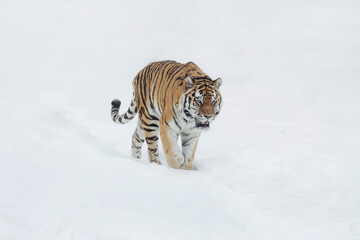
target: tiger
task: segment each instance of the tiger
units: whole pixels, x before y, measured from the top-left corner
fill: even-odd
[[[165,61],[151,62],[137,74],[133,81],[133,93],[131,102],[129,108],[124,114],[120,115],[119,112],[121,101],[115,98],[111,103],[111,117],[114,122],[118,124],[123,124],[127,123],[135,117],[138,112],[139,120],[132,136],[131,153],[133,158],[141,158],[141,149],[144,142],[146,141],[148,148],[149,161],[160,164],[158,144],[160,136],[167,163],[172,168],[178,169],[195,170],[193,163],[195,153],[201,131],[209,129],[210,125],[218,115],[222,107],[223,103],[222,97],[219,88],[222,83],[222,79],[218,78],[214,80],[204,73],[195,63],[191,62],[183,64],[170,60]],[[179,135],[181,138],[181,150],[178,144]]]

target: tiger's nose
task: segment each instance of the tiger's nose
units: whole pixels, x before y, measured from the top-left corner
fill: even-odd
[[[204,113],[204,117],[208,119],[212,118],[211,117],[211,115],[205,115]]]

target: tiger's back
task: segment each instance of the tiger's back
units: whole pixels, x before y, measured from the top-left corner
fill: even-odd
[[[180,100],[181,95],[184,91],[186,87],[184,83],[186,76],[190,76],[193,78],[204,77],[208,77],[198,66],[191,62],[183,64],[173,61],[162,61],[158,62],[153,62],[149,64],[142,70],[138,73],[133,82],[133,86],[135,91],[136,101],[138,104],[138,108],[143,107],[146,109],[154,109],[160,116],[165,108],[166,102],[169,106]]]

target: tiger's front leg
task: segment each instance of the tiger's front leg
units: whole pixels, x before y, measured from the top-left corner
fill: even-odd
[[[162,116],[160,120],[160,134],[162,143],[165,154],[165,156],[169,166],[173,168],[178,169],[184,164],[184,157],[180,148],[178,145],[177,141],[179,136],[179,133],[174,130],[174,129],[170,127],[170,123],[166,121],[165,117]]]
[[[185,163],[182,167],[185,169],[190,170],[195,170],[195,169],[193,165],[194,156],[196,151],[197,144],[200,136],[200,131],[195,131],[191,132],[184,132],[181,134],[182,148],[182,152],[184,156]]]

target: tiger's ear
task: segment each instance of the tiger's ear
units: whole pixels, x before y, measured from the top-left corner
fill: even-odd
[[[222,79],[220,78],[216,78],[218,79],[214,80],[214,83],[217,88],[219,88],[222,84]]]
[[[189,76],[187,76],[186,79],[186,86],[187,88],[191,88],[192,87],[194,83],[191,77]]]

